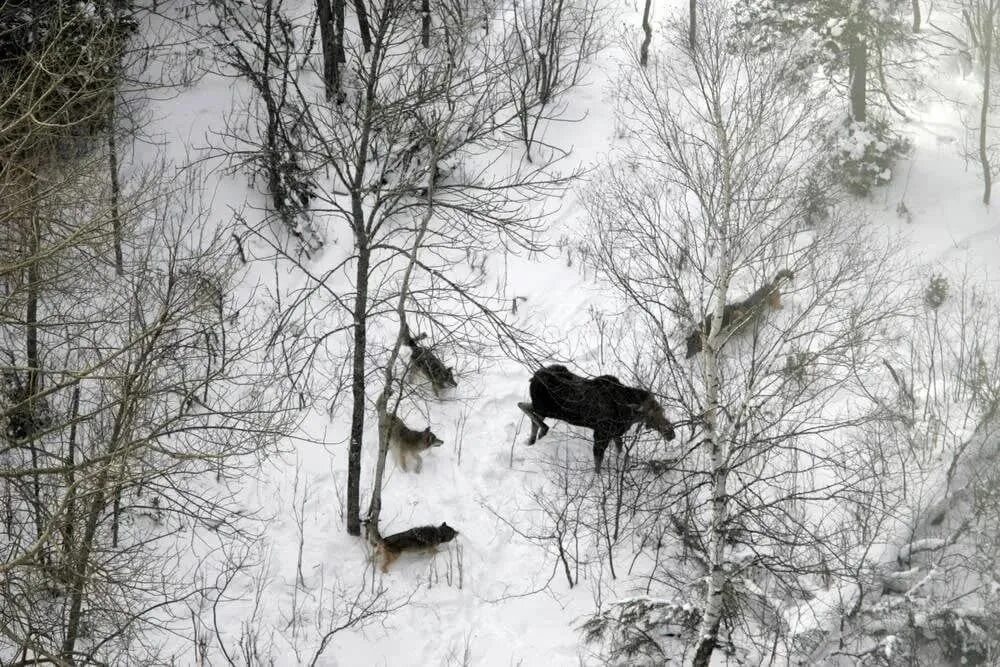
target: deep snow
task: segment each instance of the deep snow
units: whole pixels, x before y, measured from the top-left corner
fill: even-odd
[[[340,409],[332,421],[321,404],[304,413],[301,439],[294,439],[243,488],[246,505],[273,516],[255,550],[258,564],[246,568],[229,593],[245,599],[220,604],[216,621],[232,650],[253,610],[253,582],[262,585],[260,610],[253,622],[261,631],[261,643],[281,666],[309,659],[330,619],[333,587],[384,586],[389,600],[409,602],[373,624],[336,634],[317,665],[573,665],[592,660],[575,627],[595,606],[595,585],[605,601],[635,593],[627,577],[615,582],[585,582],[570,591],[552,556],[508,526],[542,529],[527,492],[544,484],[539,459],[566,452],[586,470],[591,455],[586,432],[560,424],[534,448],[524,446],[527,424],[515,403],[526,398],[528,371],[515,362],[486,362],[481,371],[462,372],[473,365],[458,359],[459,386],[443,400],[412,404],[401,412],[411,426],[422,427],[428,422],[446,445],[425,455],[422,475],[406,474],[388,462],[382,532],[443,520],[460,530],[460,537],[433,557],[404,555],[386,576],[372,572],[367,545],[346,534],[343,518],[348,410]],[[914,275],[969,273],[984,282],[997,280],[1000,234],[994,209],[982,206],[977,164],[959,154],[971,142],[956,106],[929,95],[911,106],[917,117],[897,127],[913,141],[913,155],[896,165],[892,184],[877,190],[867,206],[872,227],[899,241],[910,256]],[[532,257],[507,258],[508,294],[523,296],[519,320],[562,341],[561,357],[592,373],[616,371],[599,365],[600,352],[587,331],[592,325],[589,307],[615,309],[606,292],[581,270],[579,258],[568,247]],[[160,145],[135,145],[136,164],[162,157],[179,168],[212,152],[213,134],[247,91],[238,81],[208,73],[194,85],[148,105],[153,117],[147,131]],[[565,115],[580,122],[553,124],[545,130],[545,141],[571,151],[570,162],[585,167],[598,165],[615,143],[611,79],[618,74],[614,49],[608,50],[582,86],[567,94]],[[214,218],[225,219],[241,209],[251,215],[265,204],[242,173],[228,174],[212,159],[200,166]],[[549,242],[581,234],[585,213],[571,190],[550,222]],[[935,76],[950,94],[975,100],[975,76],[964,79],[945,56]],[[164,646],[180,664],[193,664],[190,639],[164,637]],[[362,502],[366,504],[375,454],[369,443],[365,453]],[[205,554],[193,554],[192,565],[205,556],[202,575],[213,580],[213,545],[206,543]],[[302,585],[296,585],[300,522],[302,530]],[[500,277],[502,264],[496,257],[488,268],[492,278]],[[280,271],[286,289],[295,285],[294,273]],[[374,415],[369,414],[368,443],[375,442]],[[319,270],[335,253],[322,253],[315,262]],[[896,212],[903,201],[911,219]],[[681,444],[672,442],[666,449],[675,454]]]

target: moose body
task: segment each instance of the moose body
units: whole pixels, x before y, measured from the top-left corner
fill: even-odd
[[[593,448],[595,470],[600,471],[604,453],[610,441],[614,440],[619,452],[622,446],[622,436],[634,424],[639,423],[658,432],[669,441],[675,437],[673,425],[664,415],[662,408],[649,391],[624,385],[615,376],[603,375],[590,379],[578,376],[562,365],[551,365],[536,371],[529,383],[530,403],[519,402],[517,406],[531,418],[532,430],[527,444],[533,444],[549,431],[544,418],[558,419],[570,424],[592,429],[594,441]]]

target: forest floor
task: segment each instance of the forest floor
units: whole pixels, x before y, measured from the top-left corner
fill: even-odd
[[[526,537],[550,532],[532,494],[552,483],[542,474],[544,459],[567,456],[585,475],[590,468],[589,433],[560,423],[533,448],[525,444],[528,423],[515,404],[526,399],[530,369],[510,360],[455,360],[459,386],[440,400],[415,401],[401,411],[412,427],[430,426],[446,444],[425,455],[422,474],[405,473],[388,463],[382,533],[445,520],[461,534],[432,557],[404,555],[385,576],[373,570],[370,547],[345,531],[348,411],[340,408],[331,419],[324,404],[306,410],[299,435],[239,490],[249,511],[262,515],[262,534],[228,593],[234,600],[218,604],[216,623],[230,651],[250,633],[279,666],[309,661],[335,614],[346,614],[349,599],[383,588],[385,601],[399,608],[374,622],[336,633],[317,665],[576,665],[596,662],[582,643],[578,626],[600,603],[644,592],[648,580],[621,573],[617,580],[581,580],[571,589],[549,541]],[[973,156],[974,138],[962,121],[975,113],[975,77],[962,78],[947,54],[926,66],[936,84],[905,102],[914,117],[896,126],[914,145],[909,157],[895,165],[891,185],[877,189],[864,205],[872,226],[900,244],[914,277],[970,275],[974,283],[991,284],[999,279],[1000,229],[994,209],[981,204],[981,176]],[[562,343],[560,358],[591,374],[614,373],[593,333],[593,312],[616,313],[617,305],[567,241],[586,233],[586,216],[577,195],[587,184],[586,175],[566,195],[548,224],[549,253],[490,258],[487,277],[524,299],[518,321]],[[209,152],[212,137],[246,92],[235,81],[208,74],[172,98],[150,103],[153,121],[148,131],[161,145],[136,153],[136,164],[157,154],[180,167]],[[564,101],[566,121],[545,127],[544,141],[571,152],[566,168],[599,166],[615,146],[614,85],[620,52],[612,48]],[[235,211],[261,209],[263,201],[241,174],[231,175],[209,160],[200,167],[214,218],[225,219]],[[214,580],[213,554],[229,553],[221,538],[204,531],[191,544],[191,576]],[[174,637],[164,647],[187,665],[190,639]],[[370,488],[374,446],[364,450],[362,489]],[[333,250],[311,260],[319,272],[336,258]],[[688,443],[681,439],[664,445],[665,456],[678,455]],[[370,414],[366,443],[375,443],[374,416]],[[279,278],[294,287],[295,277],[282,269]],[[331,229],[327,243],[337,245],[339,232]]]

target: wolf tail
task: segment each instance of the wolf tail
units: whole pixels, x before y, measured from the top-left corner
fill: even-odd
[[[781,281],[786,280],[790,281],[794,280],[794,274],[792,270],[787,269],[783,269],[778,271],[774,278],[771,282],[772,285],[778,285]]]
[[[401,333],[403,344],[413,349],[416,345],[416,342],[412,336],[409,329],[408,325],[404,319],[401,326]]]
[[[418,346],[418,341],[426,337],[426,334],[419,334],[415,337],[411,335],[409,327],[405,320],[402,320],[401,335],[404,344],[412,349],[416,349]]]

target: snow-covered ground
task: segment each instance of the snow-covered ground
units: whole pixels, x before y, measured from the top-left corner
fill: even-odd
[[[595,661],[581,641],[578,625],[603,601],[640,593],[626,574],[615,581],[582,581],[571,590],[553,553],[523,535],[547,531],[530,492],[546,485],[541,459],[566,452],[585,471],[591,458],[587,432],[560,424],[534,448],[524,445],[528,424],[515,403],[526,399],[529,371],[514,361],[471,363],[457,359],[458,387],[441,400],[416,403],[401,411],[410,426],[430,426],[446,444],[425,455],[422,474],[405,473],[388,463],[382,532],[445,520],[461,534],[433,557],[404,554],[387,575],[373,571],[369,546],[346,533],[344,519],[349,411],[340,408],[331,420],[323,403],[304,410],[300,437],[289,441],[241,491],[247,507],[270,517],[247,565],[234,580],[214,619],[231,654],[248,628],[257,633],[260,650],[280,666],[310,661],[326,631],[342,622],[351,598],[363,602],[377,590],[394,611],[360,627],[337,632],[316,665],[573,665]],[[961,118],[974,112],[928,94],[910,105],[914,118],[897,126],[913,143],[912,155],[896,165],[894,179],[865,204],[872,228],[899,242],[911,259],[909,270],[916,276],[971,274],[980,283],[998,280],[1000,234],[994,209],[981,205],[981,181],[976,160],[962,155],[975,145]],[[506,276],[509,293],[525,297],[518,320],[561,342],[560,356],[593,374],[616,371],[600,365],[601,353],[592,334],[591,308],[617,310],[607,294],[558,241],[582,234],[585,214],[572,189],[547,224],[552,252],[491,262],[488,271]],[[208,154],[226,114],[235,113],[245,89],[239,81],[208,73],[194,84],[148,106],[152,120],[146,130],[160,145],[135,145],[135,162],[164,157],[179,168]],[[591,167],[599,164],[616,142],[612,78],[618,76],[617,51],[611,47],[596,64],[583,85],[567,93],[565,116],[582,120],[545,127],[545,141],[570,151],[569,166]],[[227,174],[216,160],[199,164],[214,219],[262,208],[264,201],[241,173]],[[952,94],[974,102],[976,84],[942,62],[934,77]],[[203,548],[192,548],[192,567],[211,582],[219,546],[206,540]],[[363,502],[367,502],[375,456],[374,416],[370,414],[363,465]],[[180,664],[193,664],[190,637],[164,637],[165,649]],[[278,271],[284,290],[296,286],[294,270]],[[337,253],[316,256],[313,268],[321,272]],[[678,454],[684,442],[670,443],[669,453]],[[635,29],[635,15],[628,15],[630,31]]]

